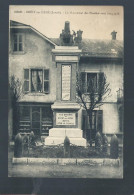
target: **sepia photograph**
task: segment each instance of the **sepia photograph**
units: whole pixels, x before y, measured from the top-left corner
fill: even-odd
[[[8,65],[8,170],[8,177],[69,178],[123,178],[123,160],[124,102],[124,13],[123,6],[77,6],[17,5],[9,5],[9,42]]]

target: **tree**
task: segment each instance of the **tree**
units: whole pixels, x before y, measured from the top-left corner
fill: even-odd
[[[13,135],[16,135],[18,133],[19,125],[19,108],[18,103],[22,93],[22,87],[21,83],[18,78],[16,78],[13,74],[9,79],[9,107],[10,105],[13,110],[13,119],[12,117],[13,123]]]
[[[90,135],[90,139],[86,141],[88,141],[90,142],[90,146],[92,146],[92,114],[94,109],[99,107],[103,105],[105,99],[110,96],[111,90],[109,86],[111,85],[108,83],[107,82],[105,73],[99,72],[97,76],[92,74],[88,79],[86,82],[85,75],[77,73],[76,91],[77,95],[77,100],[80,105],[86,110],[87,114],[89,117]]]

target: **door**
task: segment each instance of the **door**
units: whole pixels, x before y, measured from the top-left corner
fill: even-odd
[[[40,135],[41,127],[41,118],[40,107],[32,107],[32,126],[31,124],[32,128],[32,132],[33,131],[35,135]]]

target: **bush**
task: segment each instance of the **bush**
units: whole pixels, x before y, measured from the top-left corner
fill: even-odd
[[[113,135],[110,142],[110,157],[114,159],[117,159],[119,155],[119,150],[118,143],[118,139],[116,135]]]
[[[64,140],[64,157],[67,157],[65,158],[70,157],[70,141],[68,137],[66,136]]]
[[[28,144],[28,137],[26,133],[23,138],[23,142],[24,144]]]
[[[108,152],[108,139],[106,135],[104,135],[102,141],[102,145],[103,145],[102,149],[104,156],[107,156]]]
[[[28,151],[28,146],[29,142],[28,144],[29,140],[29,139],[27,135],[25,134],[23,138],[23,149],[24,151]]]
[[[35,144],[35,136],[33,131],[32,130],[29,136],[29,145],[30,145],[34,146]]]
[[[97,132],[95,139],[95,148],[98,153],[102,152],[101,151],[102,142],[102,138],[99,132]]]
[[[21,133],[18,133],[15,138],[15,142],[14,151],[14,157],[22,157],[22,138],[20,134]]]

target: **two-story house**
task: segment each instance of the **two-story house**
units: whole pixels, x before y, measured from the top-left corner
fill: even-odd
[[[75,61],[77,69],[74,69],[80,71],[84,82],[87,82],[91,78],[97,79],[99,72],[103,72],[107,78],[107,82],[110,83],[111,92],[111,96],[106,99],[102,106],[94,110],[93,115],[93,132],[99,131],[103,134],[107,134],[109,137],[113,134],[117,134],[118,137],[122,139],[123,129],[123,105],[121,99],[123,96],[122,89],[123,91],[123,45],[122,41],[117,40],[115,31],[111,32],[112,37],[111,40],[98,40],[82,39],[82,31],[77,31],[77,36],[70,33],[69,23],[67,22],[59,38],[49,38],[42,34],[31,26],[10,20],[10,31],[9,54],[9,77],[13,75],[21,80],[22,86],[23,94],[19,102],[20,115],[19,130],[22,134],[28,133],[32,131],[36,134],[42,136],[49,136],[49,129],[53,128],[54,119],[52,106],[56,100],[59,85],[58,80],[59,69],[57,69],[57,63],[55,55],[55,48],[58,48],[62,54],[62,49],[70,48],[74,49],[61,56],[59,55],[57,59],[59,59],[61,64],[65,65],[66,60],[65,56],[73,56],[73,61],[68,61],[71,66]],[[89,118],[84,109],[80,108],[78,112],[78,128],[82,130],[84,135],[85,129],[89,129]],[[12,117],[12,107],[9,110],[9,136],[13,136]],[[78,58],[72,54],[71,51],[75,51],[76,46],[79,52],[76,51]],[[75,85],[74,83],[73,88],[75,94]],[[74,77],[77,75],[73,73]],[[88,94],[88,91],[84,92]]]

